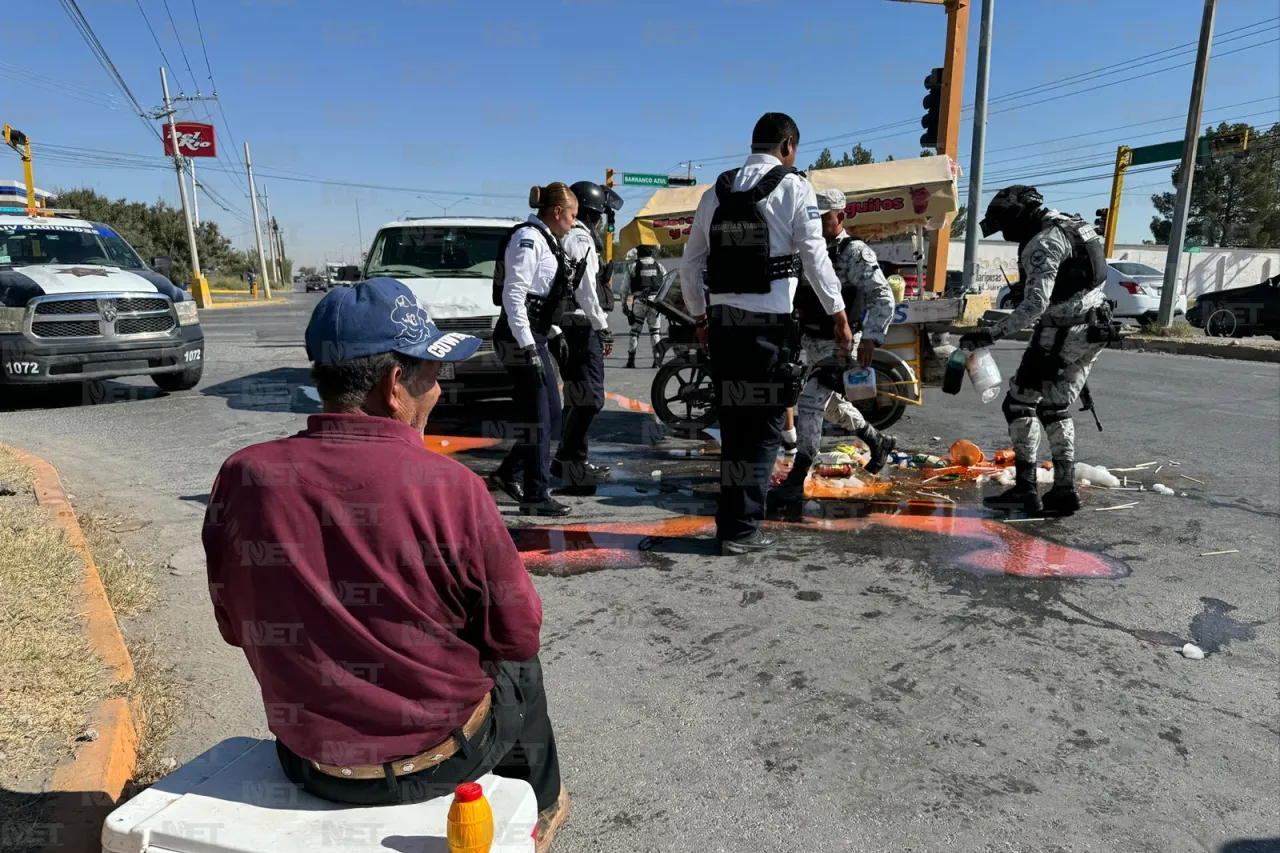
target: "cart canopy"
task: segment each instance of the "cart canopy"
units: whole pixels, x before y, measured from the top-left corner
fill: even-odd
[[[839,189],[847,195],[846,230],[864,239],[878,239],[923,226],[932,230],[942,227],[947,215],[957,210],[956,179],[959,169],[947,155],[811,171],[808,176],[816,189]],[[696,186],[658,190],[619,235],[619,254],[623,256],[638,245],[676,246],[687,241],[696,209],[703,194],[713,187],[709,183]]]

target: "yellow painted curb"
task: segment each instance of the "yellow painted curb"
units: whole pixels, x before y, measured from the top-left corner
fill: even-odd
[[[136,765],[138,741],[135,710],[125,698],[114,698],[105,701],[95,710],[90,724],[98,733],[97,739],[82,746],[72,760],[57,767],[49,791],[65,795],[59,801],[57,821],[62,831],[57,850],[97,850],[102,821],[121,796],[125,786],[132,777]],[[62,529],[69,545],[80,555],[86,569],[82,587],[85,627],[90,646],[110,670],[117,685],[125,685],[134,678],[133,664],[81,528],[55,468],[42,459],[18,449],[18,458],[32,470],[37,502],[51,515],[56,525]]]
[[[227,308],[270,305],[287,304],[289,300],[285,299],[274,298],[270,300],[241,300],[229,302],[215,302],[203,310],[213,310]]]

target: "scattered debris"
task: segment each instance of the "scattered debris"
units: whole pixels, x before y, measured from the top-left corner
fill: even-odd
[[[445,447],[449,446],[450,442],[447,440],[443,440],[443,438],[440,442],[440,447]]]
[[[652,470],[651,475],[652,479],[656,481],[661,480],[662,476],[662,470]]]
[[[1161,470],[1165,466],[1161,465],[1157,467],[1156,467],[1153,473],[1158,474]]]
[[[83,732],[80,736],[76,738],[77,742],[93,742],[99,739],[99,733],[95,728],[91,728]]]
[[[0,497],[15,496],[17,493],[9,483],[5,482],[0,482]]]
[[[1204,659],[1205,655],[1204,651],[1197,645],[1191,643],[1187,643],[1179,649],[1184,658],[1195,660],[1200,660]]]
[[[1240,553],[1238,549],[1230,549],[1228,550],[1224,550],[1201,553],[1199,556],[1203,557],[1212,556],[1226,555]]]
[[[1187,497],[1189,493],[1185,492],[1180,493],[1180,497]]]
[[[948,496],[933,492],[922,491],[918,491],[917,494],[927,497],[943,500],[955,504],[954,500]]]
[[[1107,507],[1095,508],[1095,512],[1118,510],[1126,509],[1134,507],[1138,505],[1137,501],[1124,504],[1111,506]]]
[[[1094,466],[1082,463],[1077,463],[1075,469],[1075,478],[1077,482],[1087,480],[1094,484],[1110,488],[1122,485],[1121,481],[1117,478],[1106,468],[1102,466]]]
[[[1036,522],[1040,522],[1050,520],[1046,517],[1027,517],[1025,518],[1007,518],[1002,520],[1006,523],[1015,523]]]
[[[932,439],[935,443],[942,440],[940,436],[933,436]]]
[[[1142,469],[1150,467],[1154,465],[1158,464],[1157,461],[1147,462],[1138,464],[1135,468]]]
[[[1168,464],[1172,466],[1179,466],[1183,463],[1176,461],[1170,460],[1169,459]]]
[[[1190,476],[1183,474],[1178,475],[1183,478],[1202,485],[1206,484],[1205,481],[1200,480]]]
[[[1173,489],[1163,484],[1158,483],[1153,485],[1152,490],[1159,494],[1167,496],[1172,496],[1176,493]]]
[[[1141,466],[1136,467],[1118,468],[1111,469],[1112,473],[1121,472],[1119,473],[1141,471],[1145,469]]]

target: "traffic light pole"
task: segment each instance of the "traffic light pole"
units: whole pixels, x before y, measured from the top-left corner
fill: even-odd
[[[993,22],[994,0],[983,0],[977,73],[976,91],[969,176],[969,184],[963,281],[964,292],[968,293],[977,276],[980,210],[982,194],[989,81],[989,68]]]
[[[1178,280],[1178,269],[1183,249],[1197,154],[1204,95],[1216,10],[1217,0],[1205,0],[1199,44],[1191,94],[1174,211],[1165,267],[1158,322],[1166,327],[1172,323]]]
[[[606,245],[605,250],[605,265],[611,263],[613,259],[613,249],[614,235],[612,229],[607,226],[605,238]],[[611,189],[614,187],[614,169],[610,168],[606,170],[606,180],[605,184],[606,188]],[[614,218],[614,212],[610,206],[606,213],[607,220],[609,225],[613,224]]]
[[[939,153],[958,161],[959,130],[963,97],[963,84],[968,28],[970,0],[947,0],[948,31],[944,66],[942,111],[939,124]],[[950,240],[950,226],[954,216],[948,215],[940,228],[935,232],[929,246],[928,263],[930,289],[936,293],[944,292]],[[968,216],[981,218],[978,211],[970,210]]]
[[[1125,174],[1132,161],[1132,149],[1127,146],[1120,146],[1117,151],[1117,156],[1109,204],[1107,211],[1104,240],[1106,257],[1111,258],[1114,252],[1115,241]]]
[[[28,209],[34,209],[36,205],[30,139],[23,133],[5,124],[4,129],[4,141],[19,154],[23,164],[26,195]]]

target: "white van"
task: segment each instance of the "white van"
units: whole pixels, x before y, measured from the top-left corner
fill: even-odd
[[[389,223],[381,227],[375,237],[363,271],[364,279],[383,276],[397,279],[411,289],[428,310],[431,318],[442,330],[457,331],[481,337],[484,343],[469,360],[441,366],[440,383],[446,400],[509,396],[512,389],[506,372],[493,353],[492,334],[501,308],[493,305],[491,283],[501,239],[520,219],[492,217],[422,217]]]

